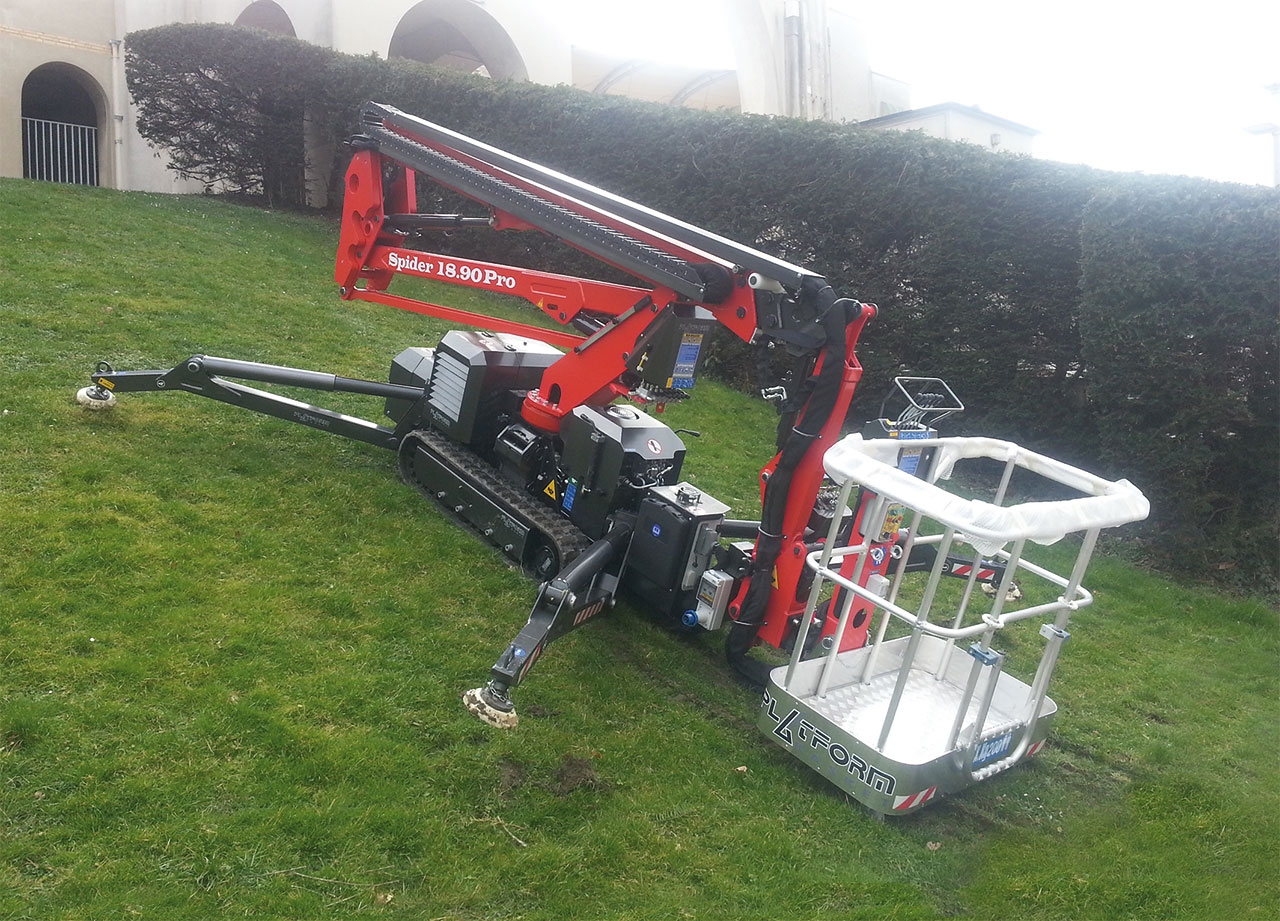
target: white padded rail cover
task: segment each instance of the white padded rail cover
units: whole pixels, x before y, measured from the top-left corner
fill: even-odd
[[[1042,544],[1052,544],[1069,533],[1117,526],[1147,518],[1150,504],[1142,492],[1127,480],[1107,481],[1092,474],[1002,440],[979,437],[958,437],[923,439],[865,439],[853,433],[825,452],[824,465],[829,477],[841,484],[852,480],[886,498],[903,505],[958,531],[963,540],[985,555],[992,553],[1014,539],[1027,539]],[[975,499],[965,499],[896,468],[899,449],[936,448],[935,473],[938,478],[949,477],[958,459],[987,458],[1003,463],[1013,460],[1014,464],[1086,494],[1079,498],[1001,506]]]

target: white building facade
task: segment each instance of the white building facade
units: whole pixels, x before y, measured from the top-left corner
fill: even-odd
[[[125,81],[124,38],[130,32],[176,22],[236,23],[294,37],[344,53],[407,58],[505,79],[572,85],[597,94],[617,93],[670,104],[857,123],[910,108],[907,86],[871,72],[863,34],[851,16],[829,9],[825,0],[722,0],[719,23],[737,61],[733,69],[702,69],[694,62],[680,67],[612,57],[572,45],[562,0],[388,0],[365,4],[351,0],[57,0],[5,0],[0,6],[0,177],[26,177],[148,191],[180,192],[196,190],[167,169],[164,160],[138,135]]]
[[[241,23],[296,37],[343,52],[418,57],[440,50],[431,37],[442,34],[466,53],[480,55],[495,76],[549,83],[568,83],[571,79],[569,47],[532,3],[511,0],[383,0],[377,4],[335,0],[47,0],[8,0],[0,5],[0,176],[51,179],[127,189],[181,192],[195,188],[174,175],[137,132],[125,80],[123,39],[130,32],[178,22]],[[447,46],[435,56],[447,59],[454,49]]]

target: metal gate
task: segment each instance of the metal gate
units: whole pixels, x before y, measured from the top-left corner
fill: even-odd
[[[98,128],[91,126],[23,117],[23,178],[94,186],[99,185]]]

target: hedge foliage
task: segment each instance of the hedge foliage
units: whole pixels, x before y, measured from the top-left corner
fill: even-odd
[[[1130,176],[1006,155],[908,133],[736,114],[698,112],[524,83],[504,83],[445,72],[410,62],[340,54],[299,41],[220,25],[174,25],[128,35],[128,78],[144,136],[167,150],[174,168],[216,189],[254,193],[280,204],[302,204],[309,196],[338,203],[347,154],[341,141],[357,130],[356,112],[370,98],[398,107],[821,272],[843,293],[876,303],[883,310],[860,350],[868,381],[854,409],[859,418],[872,416],[894,373],[944,376],[970,408],[948,431],[993,434],[1135,482],[1153,499],[1153,515],[1141,533],[1150,559],[1271,592],[1276,586],[1280,455],[1276,371],[1280,299],[1280,200],[1273,191],[1183,178]],[[577,255],[538,234],[489,234],[460,242],[468,255],[546,267],[581,268]],[[747,348],[724,338],[713,356],[716,373],[742,387],[751,384]],[[422,207],[455,207],[445,196]]]
[[[168,151],[170,167],[185,177],[196,179],[213,188],[261,195],[274,205],[300,202],[306,197],[303,117],[309,84],[323,64],[324,49],[294,41],[264,41],[261,34],[246,42],[243,30],[184,26],[134,33],[127,42],[127,82],[138,104],[137,129],[153,144]]]
[[[1280,361],[1276,332],[1280,307],[1280,208],[1272,192],[1154,177],[1102,190],[1087,205],[1083,223],[1082,296],[1080,306],[1084,359],[1089,371],[1090,403],[1096,413],[1099,459],[1113,469],[1131,468],[1161,513],[1162,549],[1182,568],[1233,575],[1241,568],[1253,573],[1247,554],[1274,565],[1280,524],[1280,407],[1277,384]]]

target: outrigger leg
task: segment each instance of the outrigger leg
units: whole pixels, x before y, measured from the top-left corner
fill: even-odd
[[[632,530],[631,523],[617,523],[609,533],[597,540],[551,580],[543,583],[526,624],[493,666],[489,683],[464,693],[463,701],[469,711],[483,721],[498,728],[514,728],[519,721],[509,691],[522,681],[548,644],[588,621],[613,603]]]

